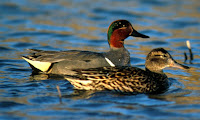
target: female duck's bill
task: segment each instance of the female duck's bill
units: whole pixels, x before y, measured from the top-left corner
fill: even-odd
[[[105,58],[109,59],[114,65],[119,66],[130,66],[130,54],[126,48],[124,46],[124,41],[127,37],[132,36],[144,38],[149,38],[149,37],[138,32],[134,29],[129,21],[125,20],[118,20],[113,22],[112,22],[108,29],[108,41],[110,46],[110,50],[108,52],[102,53],[94,52],[90,51],[68,50],[70,51],[46,51],[40,50],[30,49],[31,54],[27,56],[23,56],[22,58],[28,62],[33,70],[33,73],[37,73],[36,74],[41,72],[47,74],[72,75],[74,74],[73,68],[74,69],[78,69],[95,68],[99,67],[110,66],[110,65]]]
[[[166,91],[169,87],[168,79],[166,75],[163,73],[163,69],[167,67],[175,67],[183,69],[188,69],[190,68],[186,66],[176,62],[167,51],[162,48],[158,48],[154,49],[147,55],[145,64],[146,70],[143,70],[139,68],[133,67],[124,66],[112,67],[104,67],[96,68],[84,69],[80,69],[74,70],[77,74],[73,76],[65,76],[65,77],[76,89],[87,90],[110,90],[119,92],[130,93],[162,93]]]

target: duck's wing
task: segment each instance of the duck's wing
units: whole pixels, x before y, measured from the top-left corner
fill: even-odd
[[[95,81],[112,80],[129,80],[134,77],[138,77],[142,75],[140,74],[141,75],[137,75],[140,71],[144,71],[144,70],[134,67],[122,66],[119,66],[115,67],[101,67],[97,68],[83,69],[78,69],[74,70],[76,73],[77,74],[73,76],[66,76],[66,80],[67,78],[68,77],[72,79],[89,80]]]
[[[95,67],[99,67],[102,65],[108,66],[110,65],[106,62],[105,58],[102,53],[93,52],[87,51],[80,51],[76,50],[64,51],[46,51],[40,50],[30,49],[30,55],[21,57],[24,59],[32,66],[44,72],[48,71],[50,67],[53,69],[57,69],[54,71],[61,71],[63,75],[64,71],[65,68],[69,69],[84,68]],[[52,66],[55,62],[56,63],[56,67]],[[59,75],[59,72],[58,73]]]
[[[85,60],[92,59],[100,57],[105,57],[101,54],[103,53],[100,53],[88,51],[71,50],[67,51],[46,51],[33,49],[29,49],[30,51],[30,55],[26,56],[25,57],[32,60],[36,61],[47,62],[53,63],[58,62],[65,60]]]
[[[141,89],[139,88],[143,85],[140,85],[140,79],[145,79],[146,75],[142,72],[146,72],[144,70],[134,67],[129,67],[125,66],[123,67],[108,67],[94,68],[83,70],[74,70],[76,71],[76,75],[70,76],[65,76],[65,80],[66,78],[76,89],[93,90],[114,90],[124,92],[136,92],[136,89]]]

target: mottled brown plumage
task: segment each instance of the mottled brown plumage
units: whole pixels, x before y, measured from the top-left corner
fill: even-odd
[[[189,69],[189,67],[180,64],[175,61],[167,51],[162,48],[155,48],[157,49],[153,49],[147,56],[146,61],[145,67],[146,65],[146,70],[140,69],[140,68],[124,66],[118,67],[105,67],[97,68],[73,70],[77,73],[76,74],[75,76],[68,76],[64,77],[77,89],[86,90],[112,90],[120,92],[139,93],[161,93],[167,90],[169,86],[168,79],[166,75],[164,74],[162,70],[166,67],[175,67],[183,69]]]

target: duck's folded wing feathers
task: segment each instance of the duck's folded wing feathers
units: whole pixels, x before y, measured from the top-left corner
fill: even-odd
[[[29,49],[31,53],[30,55],[26,56],[26,58],[36,61],[47,62],[53,63],[58,62],[65,60],[88,60],[99,57],[103,58],[104,56],[100,53],[93,52],[87,51],[69,50],[71,51],[46,51],[33,49]]]

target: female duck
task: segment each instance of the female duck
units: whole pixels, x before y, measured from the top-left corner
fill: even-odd
[[[65,76],[65,77],[76,89],[87,90],[112,90],[120,92],[137,93],[161,93],[167,90],[169,86],[168,80],[167,76],[163,73],[163,69],[167,67],[175,67],[183,69],[189,69],[189,67],[183,65],[176,62],[172,57],[165,49],[161,48],[156,48],[151,51],[146,57],[145,70],[139,68],[133,67],[123,66],[125,67],[108,67],[94,68],[82,70],[75,70],[77,75],[75,76]]]

